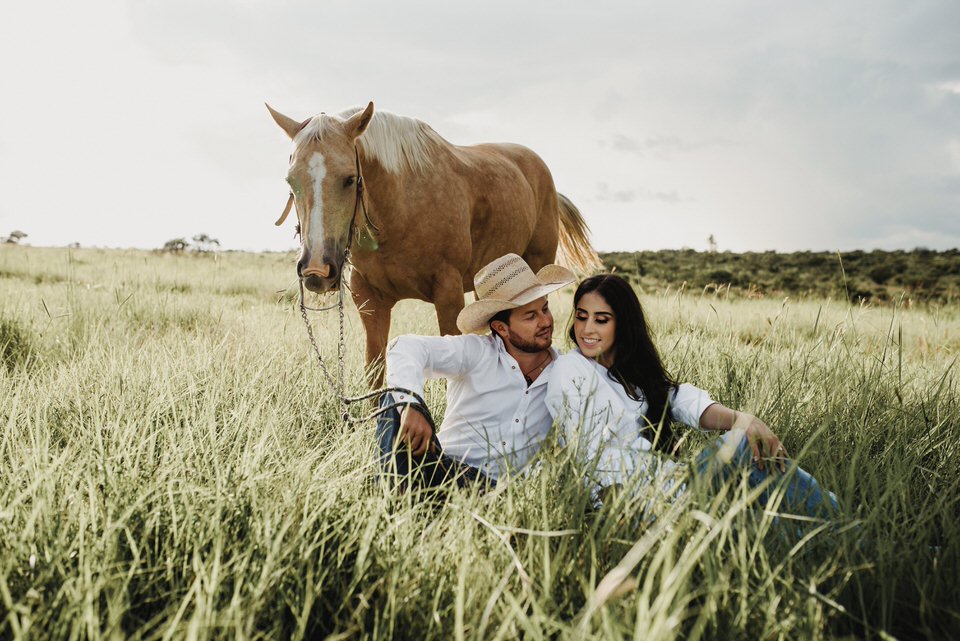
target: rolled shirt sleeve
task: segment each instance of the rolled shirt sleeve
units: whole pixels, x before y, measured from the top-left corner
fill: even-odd
[[[675,387],[670,397],[671,414],[674,420],[690,427],[700,428],[699,420],[703,413],[708,407],[716,402],[710,397],[709,393],[688,383],[684,383]]]

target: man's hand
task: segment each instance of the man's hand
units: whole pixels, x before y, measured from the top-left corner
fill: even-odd
[[[401,414],[401,421],[398,439],[409,448],[413,456],[421,457],[428,451],[436,451],[432,440],[433,430],[429,422],[420,412],[408,405],[403,410]]]
[[[786,471],[786,460],[789,455],[780,440],[764,422],[754,416],[740,412],[736,422],[743,427],[752,451],[754,460],[760,470],[764,470],[764,459],[774,459],[782,471]]]

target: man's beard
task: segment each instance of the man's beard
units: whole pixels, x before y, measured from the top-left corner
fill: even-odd
[[[511,333],[509,339],[510,344],[517,349],[526,353],[536,353],[541,352],[551,347],[552,337],[549,333],[545,338],[539,339],[535,336],[532,340],[523,339]]]

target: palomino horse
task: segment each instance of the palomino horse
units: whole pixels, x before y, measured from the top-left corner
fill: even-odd
[[[455,322],[478,269],[510,251],[522,256],[535,271],[555,260],[559,244],[562,262],[586,272],[600,264],[588,241],[586,225],[575,205],[555,191],[553,179],[542,159],[529,149],[515,144],[452,145],[420,120],[375,110],[372,101],[365,109],[352,108],[336,116],[323,114],[298,122],[266,106],[276,122],[294,142],[287,177],[291,193],[279,226],[295,204],[302,245],[296,272],[308,290],[321,293],[338,289],[348,247],[351,259],[350,292],[359,310],[366,335],[366,360],[374,387],[383,381],[381,364],[388,339],[391,311],[398,299],[413,298],[434,303],[442,335],[459,333]]]

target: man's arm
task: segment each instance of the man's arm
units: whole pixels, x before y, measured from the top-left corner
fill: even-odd
[[[386,355],[387,371],[386,386],[402,388],[423,396],[425,380],[435,378],[454,378],[470,371],[483,356],[485,338],[472,335],[462,336],[429,337],[410,335],[404,335],[391,342]],[[407,406],[401,413],[401,421],[398,438],[409,447],[413,455],[419,457],[434,447],[432,440],[433,432],[429,422],[421,412]],[[403,391],[393,393],[394,402],[419,404],[415,397]]]

